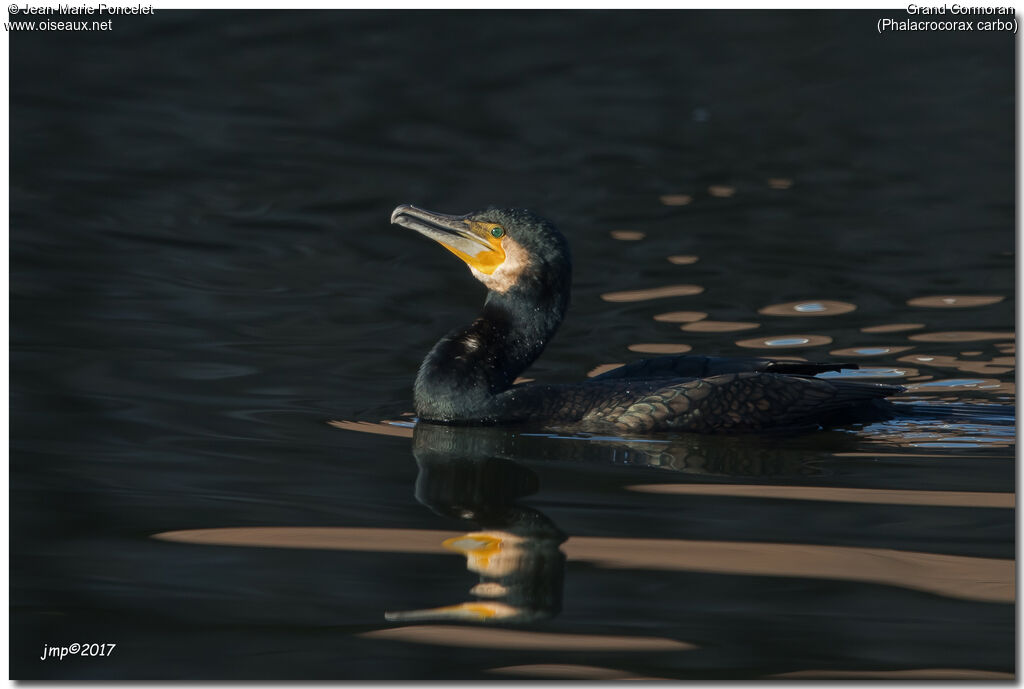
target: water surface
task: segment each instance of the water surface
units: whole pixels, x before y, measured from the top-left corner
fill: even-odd
[[[999,33],[876,35],[873,13],[162,12],[151,18],[118,18],[111,32],[11,34],[12,675],[19,678],[505,678],[1005,677],[1014,671],[1014,341],[1013,38]],[[530,206],[554,219],[572,242],[575,261],[573,310],[528,379],[574,381],[652,352],[784,356],[860,363],[841,375],[904,384],[915,412],[897,420],[801,435],[615,438],[413,426],[410,386],[420,360],[438,336],[473,317],[484,291],[449,253],[386,221],[399,202],[458,214],[492,204]],[[43,644],[118,643],[113,657],[39,660]]]

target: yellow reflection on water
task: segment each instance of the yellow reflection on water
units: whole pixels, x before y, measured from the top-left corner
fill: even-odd
[[[710,196],[720,198],[728,198],[733,196],[736,192],[736,188],[728,185],[712,185],[708,187],[708,192]]]
[[[894,324],[887,324],[872,326],[862,327],[860,332],[871,333],[887,333],[900,332],[923,329],[926,324],[914,323],[896,323]]]
[[[444,548],[464,555],[467,559],[467,569],[474,572],[487,574],[497,577],[502,577],[516,571],[524,558],[524,553],[527,543],[525,538],[506,532],[474,532],[447,539],[441,543]]]
[[[502,529],[467,533],[445,539],[441,544],[444,549],[465,556],[468,570],[481,576],[481,580],[469,592],[475,596],[499,600],[471,601],[458,604],[424,609],[386,612],[385,619],[392,621],[424,621],[457,620],[480,622],[511,621],[529,621],[546,618],[556,614],[559,606],[551,601],[560,600],[564,557],[558,549],[563,537],[549,532],[525,532],[519,535]]]
[[[598,680],[657,680],[665,678],[650,677],[638,675],[626,671],[610,668],[586,665],[564,664],[529,664],[501,667],[485,670],[490,673],[514,675],[522,677],[555,679]]]
[[[434,530],[331,527],[268,527],[243,527],[217,528],[171,531],[155,534],[152,538],[168,541],[206,545],[342,550],[373,552],[427,553],[435,554],[445,552],[440,543],[460,533]]]
[[[984,306],[1002,302],[1006,297],[994,295],[988,296],[966,295],[941,295],[939,296],[928,296],[913,298],[906,301],[909,306],[932,308],[963,308]]]
[[[793,184],[793,180],[789,178],[770,178],[766,181],[770,189],[783,190],[791,188]]]
[[[685,331],[698,332],[733,332],[754,329],[760,327],[760,323],[746,322],[733,322],[705,320],[684,324],[681,329]]]
[[[903,551],[878,548],[800,544],[708,541],[688,541],[668,539],[570,538],[563,547],[569,559],[586,560],[603,567],[699,571],[766,576],[790,576],[865,581],[921,590],[952,597],[1003,602],[1014,601],[1015,562],[1010,560]]]
[[[402,622],[417,621],[433,621],[442,620],[451,621],[492,622],[514,620],[522,616],[522,610],[504,603],[493,601],[471,601],[458,604],[419,610],[385,612],[385,620]]]
[[[653,320],[661,322],[682,323],[688,323],[698,321],[705,318],[709,315],[705,312],[689,311],[674,311],[655,315]]]
[[[690,351],[692,347],[686,344],[664,343],[640,343],[628,345],[628,350],[639,353],[664,354],[680,354]]]
[[[1000,340],[1015,339],[1015,333],[1007,331],[948,331],[942,332],[922,333],[908,336],[908,339],[916,341],[937,342],[967,342],[993,340]]]
[[[359,421],[333,420],[327,422],[327,424],[339,429],[373,434],[412,438],[413,436],[413,427],[410,425],[399,425],[387,422],[372,423]]]
[[[678,265],[687,265],[695,263],[699,260],[699,257],[694,255],[671,255],[667,257],[668,262]]]
[[[697,648],[694,644],[661,637],[627,636],[555,633],[487,627],[446,625],[418,625],[376,630],[356,635],[365,638],[423,644],[485,648],[504,648],[522,650],[600,651],[682,651]]]
[[[692,196],[687,194],[667,194],[659,197],[662,204],[668,206],[683,206],[689,204],[692,200]]]
[[[480,597],[501,597],[506,596],[509,592],[509,588],[497,582],[480,582],[470,589],[470,593]]]
[[[646,237],[646,233],[637,231],[619,230],[610,232],[610,236],[614,239],[622,241],[638,241],[643,239]]]
[[[620,367],[624,365],[624,363],[620,362],[618,363],[610,363],[598,365],[586,373],[587,377],[594,377],[602,374],[606,372]]]
[[[561,546],[568,560],[586,561],[598,567],[635,569],[714,572],[743,575],[808,577],[870,582],[925,591],[954,598],[998,602],[1014,601],[1015,562],[1011,560],[851,546],[634,538],[572,537]],[[301,548],[433,554],[444,552],[440,542],[466,534],[434,530],[330,527],[237,527],[163,532],[152,537],[159,540],[208,545]]]
[[[629,490],[647,493],[681,495],[703,495],[804,500],[880,504],[925,505],[935,506],[1013,508],[1015,504],[1015,495],[1010,493],[874,489],[808,486],[713,484],[642,484],[629,486]]]
[[[697,295],[703,292],[704,288],[698,285],[680,284],[654,288],[606,293],[601,295],[602,300],[610,302],[635,302],[669,297]]]

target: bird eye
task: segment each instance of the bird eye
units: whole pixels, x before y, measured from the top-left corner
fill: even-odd
[[[497,226],[491,229],[491,235],[496,238],[501,238],[505,233],[503,227]]]

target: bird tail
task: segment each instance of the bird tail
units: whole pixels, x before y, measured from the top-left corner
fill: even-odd
[[[829,379],[829,383],[835,387],[835,395],[818,407],[819,421],[823,426],[842,425],[853,423],[870,423],[892,419],[897,416],[894,404],[885,398],[905,392],[906,388],[900,385]]]
[[[903,385],[876,383],[869,383],[861,381],[852,381],[828,379],[828,382],[836,388],[836,400],[843,404],[848,404],[871,399],[883,398],[899,394],[907,390]]]

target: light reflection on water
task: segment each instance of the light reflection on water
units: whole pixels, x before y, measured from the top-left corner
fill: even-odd
[[[775,316],[831,316],[852,312],[858,307],[854,304],[830,300],[794,302],[766,306],[758,310],[760,314]]]
[[[693,322],[681,326],[681,330],[691,332],[731,332],[749,330],[758,328],[761,324],[748,322],[735,322],[704,320]]]
[[[861,328],[861,331],[867,333],[883,333],[902,332],[923,329],[926,325],[917,323],[898,323],[894,324],[888,324],[873,326],[868,326]]]
[[[913,349],[913,347],[905,346],[881,346],[879,347],[857,347],[837,349],[830,352],[831,355],[840,357],[845,356],[880,356],[886,354],[893,354]]]
[[[963,308],[985,306],[1003,301],[1005,297],[996,295],[986,296],[945,295],[943,296],[933,296],[919,297],[908,300],[907,304],[911,306],[937,308]]]
[[[910,548],[815,544],[789,533],[794,542],[666,539],[643,533],[627,538],[565,534],[547,512],[527,505],[531,495],[545,493],[542,475],[547,462],[565,463],[565,447],[585,451],[578,457],[596,469],[607,462],[622,463],[622,457],[606,448],[629,444],[633,455],[624,465],[636,468],[639,457],[670,472],[661,479],[631,473],[643,482],[621,486],[627,491],[647,496],[663,510],[685,510],[693,499],[805,505],[820,515],[829,511],[824,505],[875,505],[882,509],[997,510],[1012,512],[1016,502],[1013,493],[956,489],[929,490],[799,484],[795,479],[827,475],[794,467],[781,473],[754,459],[766,455],[763,447],[734,439],[658,438],[631,439],[530,433],[517,434],[493,428],[462,428],[402,422],[375,425],[334,422],[340,430],[390,433],[389,427],[411,432],[418,471],[415,486],[416,500],[436,513],[481,529],[466,533],[420,529],[321,527],[210,528],[157,534],[159,540],[213,547],[224,546],[415,554],[418,558],[441,558],[446,550],[464,555],[467,569],[480,578],[468,591],[476,599],[454,604],[438,600],[431,586],[416,586],[405,592],[432,606],[415,610],[380,611],[390,624],[358,634],[375,642],[542,653],[590,650],[617,654],[598,666],[549,667],[520,661],[519,670],[500,664],[488,672],[546,676],[630,676],[628,657],[635,654],[702,652],[700,640],[638,633],[617,636],[573,626],[552,628],[535,624],[560,616],[565,587],[574,588],[573,577],[582,577],[581,562],[598,571],[708,573],[718,577],[774,577],[794,581],[834,580],[925,592],[936,598],[983,605],[1014,603],[1015,568],[1013,558],[933,553]],[[693,482],[717,451],[731,458],[718,468],[732,483]],[[653,461],[667,452],[687,457],[703,454],[695,463],[677,462],[670,467]],[[905,443],[927,436],[903,428],[895,441]],[[912,447],[965,447],[954,443],[911,442]],[[865,429],[864,433],[876,443],[885,433]],[[497,623],[503,628],[483,629],[464,625]],[[857,454],[832,450],[823,454],[837,458]],[[949,455],[911,455],[950,462]],[[953,434],[961,431],[954,424],[942,424],[941,429]],[[784,483],[757,483],[769,476],[781,477]],[[951,674],[982,676],[967,668]],[[993,420],[1010,421],[993,410]]]
[[[833,341],[830,336],[810,334],[804,335],[795,335],[774,336],[765,338],[755,338],[739,340],[735,344],[741,347],[760,349],[779,349],[812,347],[829,344]]]
[[[828,378],[854,379],[859,378],[911,378],[918,375],[918,370],[911,368],[897,368],[875,367],[863,367],[856,369],[845,369],[841,371],[833,371],[822,373],[817,377]]]

